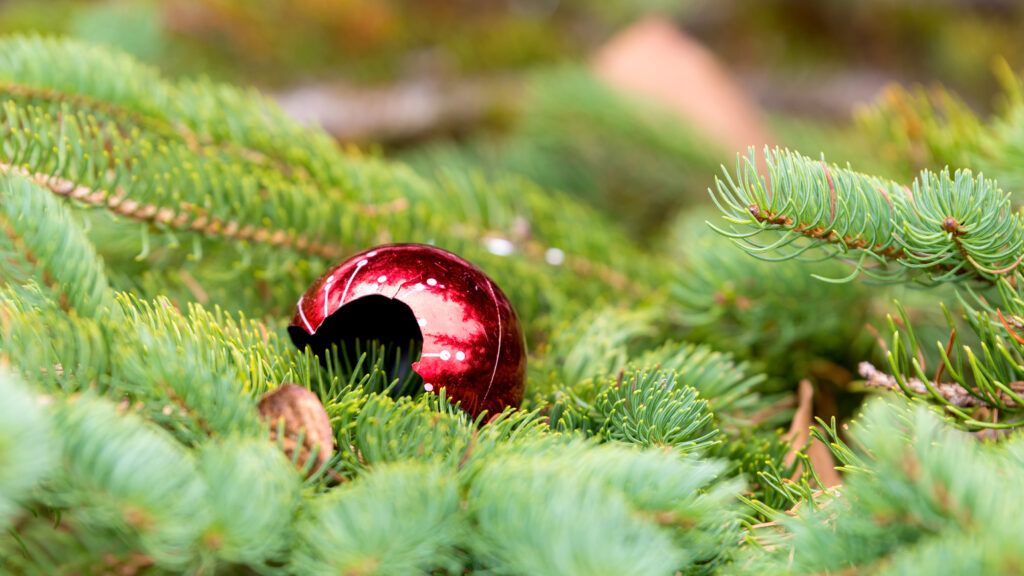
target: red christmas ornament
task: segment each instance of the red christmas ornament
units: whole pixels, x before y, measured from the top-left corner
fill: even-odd
[[[404,345],[417,338],[422,340],[422,356],[409,367],[423,378],[424,389],[433,393],[445,387],[447,395],[473,416],[485,410],[492,415],[500,412],[507,406],[519,406],[523,395],[526,361],[525,345],[519,322],[507,297],[480,269],[452,253],[431,246],[415,244],[395,244],[380,246],[356,255],[332,269],[313,284],[297,303],[297,311],[289,327],[289,335],[300,349],[308,345],[319,355],[333,344],[363,339]]]

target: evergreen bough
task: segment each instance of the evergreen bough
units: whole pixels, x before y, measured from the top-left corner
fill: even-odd
[[[608,163],[593,143],[605,141],[652,160],[650,187],[671,191],[658,167],[678,160],[679,174],[699,175],[710,160],[688,131],[636,120],[664,117],[611,95],[579,73],[540,82],[510,163],[433,153],[409,166],[339,147],[322,132],[299,126],[259,95],[204,80],[173,81],[125,56],[75,41],[29,36],[0,39],[0,444],[0,565],[10,573],[520,574],[905,573],[983,568],[992,573],[1020,571],[1013,484],[1021,459],[1015,429],[1023,420],[1024,298],[1020,297],[1023,229],[1011,196],[970,168],[984,168],[1013,183],[1012,137],[1020,101],[993,127],[965,122],[951,141],[929,148],[955,167],[924,172],[908,186],[784,150],[768,151],[763,174],[751,155],[711,193],[727,220],[712,225],[761,260],[731,249],[690,213],[670,223],[669,247],[643,250],[610,218],[584,203],[614,207],[623,163]],[[328,363],[290,345],[283,326],[296,298],[327,266],[364,247],[390,241],[428,242],[458,252],[491,274],[515,302],[531,349],[525,406],[473,421],[441,393],[410,396],[387,374],[391,358],[380,347]],[[886,356],[890,373],[867,371],[866,383],[903,392],[869,404],[850,434],[822,421],[814,434],[832,449],[846,485],[824,490],[807,454],[778,431],[791,420],[794,380],[829,372],[832,384],[851,384],[838,364],[871,355],[856,329],[877,310],[880,287],[854,283],[860,272],[886,284],[953,285],[959,314],[945,310],[948,334],[931,347],[918,308],[898,308]],[[321,468],[289,456],[256,412],[259,397],[289,381],[314,391],[330,419],[337,449]],[[544,132],[545,118],[577,118],[590,130],[579,137]],[[1004,152],[966,135],[988,130],[1001,134]],[[1010,439],[985,445],[976,438],[984,428],[1005,430]],[[557,163],[533,164],[548,154],[577,160],[560,173]],[[821,291],[843,308],[825,315]],[[607,177],[585,168],[606,163]]]

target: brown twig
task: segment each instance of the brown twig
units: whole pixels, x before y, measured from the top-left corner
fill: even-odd
[[[841,236],[833,230],[826,230],[820,227],[812,228],[805,224],[795,223],[793,219],[787,215],[773,213],[769,211],[763,211],[755,204],[748,207],[750,214],[759,222],[777,226],[791,227],[793,231],[809,238],[825,241],[834,244],[839,244],[857,249],[867,249],[886,258],[897,260],[905,258],[906,254],[903,250],[894,246],[875,246],[871,247],[862,239],[849,236]]]
[[[936,382],[933,386],[946,401],[957,407],[992,407],[989,403],[977,397],[961,385],[954,383]],[[890,390],[901,390],[895,377],[879,370],[869,362],[861,362],[858,367],[858,371],[868,387]],[[929,395],[928,385],[916,378],[908,378],[904,383],[914,394]],[[1007,385],[1013,392],[1019,394],[1024,393],[1024,381],[1013,381]],[[1006,407],[1013,407],[1017,405],[1005,392],[999,392],[1000,399]]]
[[[0,162],[0,172],[20,175],[49,190],[56,195],[74,200],[91,206],[104,208],[119,216],[143,222],[158,224],[182,230],[192,231],[206,236],[268,244],[331,259],[339,258],[347,252],[342,246],[312,240],[305,236],[278,229],[257,227],[202,214],[191,214],[188,205],[176,209],[143,203],[130,199],[123,191],[111,192],[79,185],[68,180],[30,171]]]

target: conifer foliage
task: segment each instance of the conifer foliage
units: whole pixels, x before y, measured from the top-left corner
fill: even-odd
[[[692,175],[708,164],[689,132],[595,124],[582,142],[539,140],[538,124],[529,124],[509,170],[462,158],[443,166],[407,165],[341,148],[320,131],[299,126],[259,95],[205,80],[173,81],[124,55],[68,40],[21,36],[0,39],[0,541],[0,567],[13,574],[527,574],[536,575],[893,572],[977,566],[1011,574],[1020,565],[1013,483],[1020,462],[1017,437],[989,446],[972,435],[980,428],[1012,429],[1024,419],[1021,265],[1024,222],[997,182],[965,170],[924,172],[909,186],[786,151],[769,151],[764,177],[747,158],[711,192],[726,218],[710,217],[714,227],[769,263],[751,259],[688,214],[671,225],[670,248],[644,251],[580,190],[593,188],[579,173],[541,174],[533,182],[526,160],[556,149],[570,155],[602,139],[632,148],[651,147]],[[377,347],[323,360],[289,343],[285,328],[296,298],[329,266],[368,246],[391,241],[435,243],[479,265],[504,288],[524,324],[531,357],[523,408],[471,419],[444,394],[404,394],[406,383],[390,378],[388,351]],[[792,384],[823,361],[858,354],[852,326],[808,313],[819,288],[842,301],[850,319],[873,314],[876,291],[853,281],[859,271],[892,283],[955,284],[963,318],[947,313],[950,335],[935,348],[915,331],[910,312],[892,318],[887,373],[875,370],[867,383],[903,392],[869,405],[849,436],[833,423],[818,430],[845,472],[845,486],[822,491],[807,457],[778,430],[792,419]],[[260,398],[288,382],[310,389],[324,406],[335,442],[330,458],[300,458],[257,412]],[[820,254],[855,265],[824,268],[777,260]],[[607,117],[627,119],[633,105],[593,91],[591,102],[623,107]],[[539,98],[537,108],[557,116],[559,100]],[[579,78],[551,94],[588,89]],[[599,189],[598,207],[618,192]]]

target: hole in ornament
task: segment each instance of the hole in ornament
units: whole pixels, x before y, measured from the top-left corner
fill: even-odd
[[[342,306],[325,319],[314,335],[310,335],[297,326],[289,327],[289,333],[294,343],[301,348],[309,346],[329,372],[341,376],[341,381],[361,380],[366,373],[372,376],[363,384],[368,391],[384,392],[393,397],[422,394],[424,390],[422,379],[412,368],[412,364],[420,358],[423,338],[416,318],[409,306],[401,301],[378,295],[370,295],[352,301]]]

